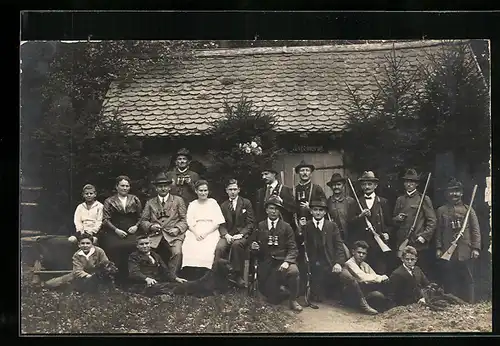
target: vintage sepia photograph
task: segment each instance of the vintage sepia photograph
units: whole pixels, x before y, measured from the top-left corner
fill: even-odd
[[[103,41],[90,39],[83,41],[22,41],[20,47],[20,294],[21,334],[111,334],[296,333],[385,333],[492,332],[490,41],[485,39],[424,40],[123,40]]]

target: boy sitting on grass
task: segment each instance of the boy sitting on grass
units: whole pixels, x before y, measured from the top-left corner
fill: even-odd
[[[84,290],[89,281],[93,276],[97,269],[104,266],[110,262],[103,249],[94,245],[93,244],[93,236],[88,233],[84,232],[77,235],[79,250],[72,256],[73,268],[72,272],[56,278],[46,281],[42,286],[49,288],[55,288],[72,283],[77,290]]]
[[[148,235],[137,235],[137,250],[129,255],[128,263],[129,277],[132,282],[130,288],[131,291],[149,296],[153,295],[170,293],[177,283],[183,283],[187,280],[178,277],[174,278],[164,262],[158,254],[151,250],[151,243]]]
[[[77,235],[86,232],[92,235],[93,244],[96,244],[97,240],[96,236],[102,225],[103,213],[103,204],[96,200],[96,189],[92,184],[87,184],[83,187],[82,194],[84,202],[78,205],[75,211],[74,218],[74,222]],[[69,241],[73,243],[77,243],[77,237],[73,235],[68,238]]]

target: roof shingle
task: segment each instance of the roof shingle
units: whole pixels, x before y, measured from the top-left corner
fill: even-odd
[[[132,134],[140,136],[185,136],[202,134],[218,119],[224,116],[223,109],[224,100],[234,104],[244,95],[257,106],[276,113],[277,119],[277,132],[329,132],[342,131],[347,120],[349,101],[346,85],[357,88],[363,97],[369,97],[377,88],[375,78],[380,79],[387,62],[386,57],[394,46],[397,57],[404,57],[408,64],[408,72],[427,60],[427,53],[443,48],[441,41],[416,41],[391,44],[367,44],[342,46],[253,48],[199,51],[194,58],[182,61],[180,65],[165,72],[163,68],[157,67],[147,74],[137,76],[134,82],[124,88],[119,88],[116,82],[112,83],[104,101],[102,113],[106,116],[116,112],[130,128]],[[317,121],[312,122],[311,116]]]

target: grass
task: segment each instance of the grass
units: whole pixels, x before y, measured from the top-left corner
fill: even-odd
[[[66,293],[37,288],[23,280],[21,287],[21,331],[28,334],[49,333],[177,333],[262,333],[285,332],[291,317],[282,306],[274,306],[249,297],[243,292],[233,291],[223,295],[200,298],[181,296],[148,297],[118,290],[112,292],[95,295],[74,292]]]
[[[395,307],[380,316],[383,317],[385,330],[389,332],[471,332],[492,333],[492,303],[489,301],[475,304],[457,305],[449,306],[443,311],[438,312],[430,310],[424,306],[417,304]]]

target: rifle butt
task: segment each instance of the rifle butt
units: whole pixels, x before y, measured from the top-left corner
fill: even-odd
[[[375,233],[374,237],[375,241],[376,241],[380,248],[383,252],[390,252],[391,250],[384,242],[377,233],[376,235]]]
[[[343,245],[344,250],[346,257],[346,259],[349,259],[351,256],[350,252],[348,248],[345,244],[346,243],[342,243]]]
[[[408,244],[408,239],[405,239],[401,244],[398,249],[397,255],[400,259],[402,255],[402,253],[404,249]]]
[[[456,250],[457,244],[452,244],[448,249],[441,257],[441,259],[449,261],[451,258],[455,250]]]

